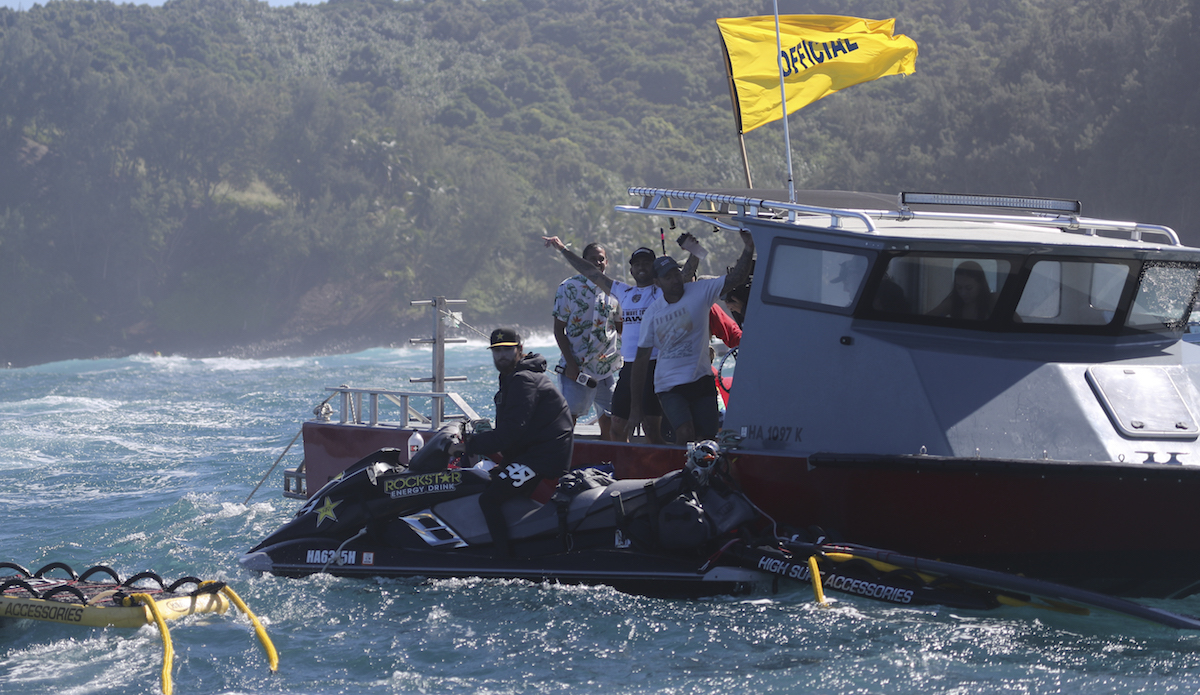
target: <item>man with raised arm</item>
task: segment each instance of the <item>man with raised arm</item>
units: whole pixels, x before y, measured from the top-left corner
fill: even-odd
[[[713,303],[723,294],[745,282],[749,275],[754,251],[754,240],[747,230],[740,233],[744,248],[736,263],[724,276],[685,283],[681,267],[671,256],[661,256],[654,261],[655,282],[662,294],[643,314],[639,346],[631,376],[631,387],[635,392],[644,385],[652,350],[659,350],[653,383],[664,414],[675,430],[677,444],[715,438],[720,423],[716,402],[717,394],[709,356],[709,315]],[[640,404],[635,402],[629,418],[630,427],[636,427],[642,416]]]
[[[643,312],[661,294],[654,282],[652,265],[656,254],[646,246],[635,250],[629,259],[630,275],[636,284],[632,285],[608,277],[600,267],[575,254],[556,236],[543,237],[546,246],[559,250],[571,266],[600,288],[616,297],[619,304],[622,325],[621,340],[621,354],[624,362],[613,393],[611,411],[612,419],[610,439],[617,441],[629,441],[631,433],[628,423],[633,397],[630,388],[630,372],[637,349]],[[653,390],[653,375],[656,355],[652,353],[648,369],[648,377],[639,397],[643,407],[643,424],[648,442],[658,444],[664,443],[661,434],[661,412],[656,395]]]
[[[560,374],[560,389],[570,407],[572,416],[576,420],[587,412],[594,402],[600,415],[599,422],[602,439],[611,438],[611,404],[616,374],[623,364],[619,346],[618,301],[609,291],[592,280],[593,270],[602,276],[608,262],[606,248],[593,242],[584,248],[581,260],[590,270],[565,279],[557,288],[553,312],[555,338],[562,356],[556,369]]]

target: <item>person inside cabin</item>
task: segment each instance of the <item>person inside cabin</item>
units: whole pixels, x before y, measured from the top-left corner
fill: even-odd
[[[491,333],[489,346],[499,377],[499,389],[495,395],[495,426],[493,430],[476,433],[466,441],[450,446],[449,454],[488,455],[500,452],[503,463],[491,469],[491,480],[479,497],[479,504],[492,539],[495,555],[510,558],[513,554],[508,527],[501,507],[508,499],[531,496],[543,479],[560,477],[571,468],[574,420],[565,399],[547,375],[545,358],[535,353],[524,354],[521,335],[514,328],[497,328]]]
[[[884,273],[876,290],[872,305],[875,310],[893,313],[911,313],[911,308],[905,296],[904,289],[889,275]]]
[[[910,313],[911,309],[901,286],[893,279],[889,273],[885,272],[874,289],[874,294],[871,300],[871,308],[877,311],[892,313]],[[869,268],[869,261],[865,256],[856,255],[840,263],[838,275],[830,282],[839,284],[850,297],[855,296]]]
[[[927,313],[927,315],[972,320],[984,320],[990,317],[995,299],[990,290],[986,275],[980,264],[974,261],[964,261],[955,268],[954,275],[953,289],[945,299]]]
[[[660,291],[655,284],[652,265],[656,255],[650,248],[640,247],[629,256],[629,273],[635,284],[631,285],[608,277],[600,267],[575,254],[556,236],[542,238],[546,246],[560,251],[569,264],[595,285],[616,297],[619,307],[622,326],[621,349],[623,364],[618,376],[611,401],[611,427],[609,439],[628,442],[631,433],[628,426],[632,395],[630,391],[630,373],[636,353],[642,317],[645,310],[659,295]],[[643,426],[648,442],[656,444],[664,443],[661,433],[661,412],[652,382],[657,354],[652,353],[648,371],[649,376],[641,396],[643,408]]]
[[[559,385],[571,408],[571,416],[577,420],[594,405],[599,413],[600,439],[609,439],[612,422],[612,396],[617,373],[625,362],[621,359],[619,309],[616,297],[581,273],[562,281],[554,295],[554,339],[562,356],[555,371],[559,372]],[[599,270],[602,275],[608,266],[608,250],[594,242],[583,248],[582,260]]]
[[[715,438],[719,425],[716,388],[709,356],[710,329],[709,316],[713,304],[719,296],[747,280],[754,251],[754,242],[749,232],[742,230],[741,237],[744,248],[736,263],[725,276],[685,283],[681,266],[670,256],[661,256],[654,261],[655,278],[662,295],[643,313],[639,346],[631,376],[631,387],[635,393],[644,385],[651,351],[656,348],[659,353],[654,379],[654,390],[658,394],[663,413],[675,431],[675,440],[679,443]],[[642,416],[640,403],[635,402],[631,411],[630,426],[637,426]]]

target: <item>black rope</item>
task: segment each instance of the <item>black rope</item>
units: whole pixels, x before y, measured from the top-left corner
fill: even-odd
[[[225,582],[215,581],[200,586],[189,595],[196,596],[210,594],[214,595],[218,593],[228,585]]]
[[[198,586],[203,582],[198,578],[190,576],[185,576],[175,581],[165,588],[165,591],[173,593],[181,586],[187,584],[194,584]]]
[[[134,575],[121,584],[122,586],[132,588],[135,583],[144,579],[150,579],[156,582],[161,590],[166,590],[165,583],[161,576],[154,572],[150,571],[145,571]]]
[[[22,588],[35,598],[39,598],[40,596],[39,592],[27,582],[23,579],[12,579],[0,584],[0,594],[6,592],[9,588],[16,587]]]
[[[68,573],[72,580],[77,580],[79,575],[68,565],[62,562],[53,562],[41,568],[34,573],[33,578],[43,578],[45,574],[55,569],[62,569]]]
[[[47,600],[61,593],[67,593],[72,595],[78,599],[82,603],[86,603],[87,599],[86,595],[76,587],[68,584],[64,584],[47,591],[42,594],[39,598]]]
[[[33,577],[29,570],[18,564],[10,562],[0,562],[0,568],[4,568],[16,570],[22,575],[26,577]]]
[[[102,565],[98,565],[90,568],[81,574],[78,581],[86,581],[94,574],[104,573],[111,577],[114,583],[120,584],[121,580],[118,574],[110,567]]]
[[[117,572],[110,567],[103,565],[95,565],[79,575],[67,564],[59,562],[51,563],[32,573],[20,565],[9,562],[0,562],[0,567],[18,571],[23,577],[6,578],[0,585],[0,595],[14,588],[20,589],[35,599],[48,599],[64,594],[69,595],[85,605],[88,600],[86,593],[76,586],[75,582],[88,582],[88,589],[110,587],[116,590],[110,600],[120,606],[131,594],[124,589],[145,591],[149,589],[134,586],[138,581],[149,580],[157,583],[161,592],[191,596],[217,594],[228,585],[224,582],[215,581],[206,583],[195,576],[184,576],[167,586],[160,575],[152,571],[141,572],[122,582]],[[44,578],[43,575],[56,569],[64,571],[71,576],[71,583],[62,583],[41,593],[27,579],[41,580],[46,582],[61,581]],[[107,575],[113,582],[89,581],[89,577],[99,574]],[[179,592],[180,587],[191,584],[197,587],[190,592]]]

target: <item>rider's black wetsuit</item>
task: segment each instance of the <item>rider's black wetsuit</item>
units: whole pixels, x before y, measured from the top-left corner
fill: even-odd
[[[496,420],[494,430],[476,434],[467,441],[467,454],[489,454],[499,451],[505,462],[492,470],[492,481],[480,496],[480,506],[498,554],[511,555],[511,546],[507,526],[500,508],[505,500],[515,497],[532,495],[541,479],[560,476],[570,469],[573,441],[573,420],[565,400],[546,373],[547,360],[539,354],[528,354],[518,362],[512,373],[499,376],[499,391],[495,394]]]

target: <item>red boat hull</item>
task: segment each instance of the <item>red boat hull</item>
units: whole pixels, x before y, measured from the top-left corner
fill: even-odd
[[[782,526],[804,531],[817,526],[832,539],[864,544],[908,554],[1010,572],[1124,596],[1184,596],[1200,588],[1200,472],[1184,466],[870,456],[814,455],[809,457],[758,450],[737,450],[731,458],[733,470],[748,496]],[[351,463],[382,447],[405,447],[411,430],[309,422],[303,424],[308,491],[314,492]],[[572,465],[612,464],[619,478],[653,478],[683,465],[684,448],[577,439]]]

